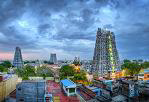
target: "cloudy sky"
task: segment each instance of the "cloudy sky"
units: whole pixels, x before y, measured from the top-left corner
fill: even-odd
[[[72,59],[76,56],[80,56],[81,59],[92,59],[96,36],[96,32],[98,27],[105,27],[114,32],[116,36],[116,41],[119,54],[121,59],[127,58],[132,59],[149,59],[149,0],[0,0],[0,59],[13,59],[14,50],[17,45],[22,49],[23,57],[25,59],[49,59],[51,53],[56,53],[59,60],[60,59]]]

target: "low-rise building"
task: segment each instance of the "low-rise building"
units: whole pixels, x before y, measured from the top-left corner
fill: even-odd
[[[45,84],[46,84],[44,80],[28,80],[24,81],[18,84],[16,88],[16,96],[17,102],[42,102],[44,101],[45,89]]]
[[[81,69],[83,69],[87,71],[87,72],[91,72],[92,65],[91,61],[82,61],[82,64]]]
[[[138,80],[149,80],[149,68],[147,69],[142,69],[138,75]]]
[[[77,96],[79,97],[80,101],[81,102],[98,102],[98,100],[96,100],[95,96],[96,98],[96,93],[94,92],[90,89],[83,85],[79,85],[77,88]]]
[[[60,83],[60,84],[64,91],[67,95],[68,96],[77,94],[76,93],[76,84],[70,80],[66,79],[65,80],[61,80]]]
[[[16,86],[18,78],[16,75],[10,74],[3,74],[5,75],[1,74],[0,77],[0,102],[6,99],[6,98],[10,93],[16,89]]]
[[[46,86],[47,84],[46,88],[46,92],[45,97],[46,102],[48,101],[49,102],[49,99],[50,101],[52,97],[53,102],[81,102],[77,96],[78,95],[75,95],[67,96],[64,90],[62,90],[64,89],[60,87],[63,87],[58,83],[57,82],[48,80],[46,83],[47,83]]]

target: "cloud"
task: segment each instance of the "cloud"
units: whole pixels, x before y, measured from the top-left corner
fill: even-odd
[[[1,11],[0,16],[0,22],[1,22],[0,26],[4,25],[21,16],[25,11],[25,1],[13,0],[7,0],[3,1],[4,0],[0,1],[0,13]]]
[[[42,54],[46,54],[44,56],[48,58],[50,52],[57,52],[62,57],[59,59],[63,59],[63,56],[71,56],[71,58],[78,55],[84,58],[92,59],[96,36],[96,32],[98,27],[107,28],[115,33],[116,37],[117,47],[121,58],[131,58],[129,59],[138,58],[147,59],[149,48],[148,44],[149,30],[149,15],[147,12],[149,9],[149,0],[4,0],[0,2],[0,46],[1,52],[7,52],[11,53],[14,52],[14,48],[17,46],[21,47],[24,53],[34,53],[34,57],[40,58],[44,57]],[[46,51],[48,53],[43,53]]]

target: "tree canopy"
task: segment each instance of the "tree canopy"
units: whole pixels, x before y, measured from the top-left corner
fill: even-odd
[[[149,62],[144,62],[141,60],[132,60],[134,61],[128,60],[124,60],[124,64],[120,67],[122,67],[122,69],[127,69],[130,76],[131,75],[132,76],[139,73],[141,69],[149,68]],[[141,62],[141,63],[140,64],[140,62]]]
[[[52,70],[51,70],[45,66],[41,66],[43,67],[38,67],[36,71],[36,74],[39,76],[43,77],[45,79],[47,77],[53,77],[53,75]]]
[[[81,80],[87,80],[86,73],[84,70],[80,70],[79,72],[76,72],[74,67],[73,66],[65,65],[67,66],[63,66],[60,70],[60,79],[69,78],[67,77],[72,76],[74,77],[70,79],[74,81]]]
[[[29,78],[29,76],[36,76],[35,70],[36,69],[32,66],[26,65],[28,66],[24,66],[24,68],[18,69],[20,68],[16,69],[16,72],[20,78],[21,76],[23,80],[28,80]]]
[[[12,66],[11,62],[6,60],[5,62],[4,60],[2,64],[1,62],[1,65],[7,68],[10,68]]]
[[[8,67],[9,69],[12,65],[11,62],[6,60],[7,61],[2,61],[4,62],[0,64],[0,72],[7,72],[8,71]]]
[[[39,67],[41,66],[37,67],[37,69],[34,67],[29,65],[25,65],[27,66],[23,66],[25,67],[21,69],[16,69],[16,74],[17,72],[18,76],[22,77],[23,80],[29,80],[29,77],[36,77],[34,76],[43,77],[45,80],[45,77],[49,77],[53,76],[52,73],[52,71],[48,68],[45,66]]]
[[[6,68],[2,65],[0,65],[0,72],[7,72],[9,70]]]
[[[74,66],[64,65],[66,66],[62,66],[60,70],[60,79],[63,79],[68,77],[69,76],[74,76],[75,72],[74,68],[72,67]]]
[[[74,76],[74,80],[87,80],[86,76],[86,72],[84,70],[80,70],[80,72],[75,74]]]
[[[145,61],[143,64],[143,67],[144,69],[149,68],[149,62]]]

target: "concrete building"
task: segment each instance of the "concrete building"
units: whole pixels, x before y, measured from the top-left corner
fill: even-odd
[[[10,93],[16,89],[16,86],[18,78],[16,75],[10,74],[3,74],[5,75],[1,74],[0,77],[0,102],[5,100]]]
[[[17,102],[42,102],[44,101],[45,89],[45,81],[43,80],[27,80],[25,81],[24,81],[18,84],[16,88],[16,96]]]
[[[80,65],[81,64],[80,59],[79,57],[75,57],[73,63],[73,64]]]
[[[98,28],[97,34],[96,37],[96,42],[94,52],[93,61],[93,65],[92,72],[98,72],[99,75],[102,76],[106,74],[107,74],[108,71],[112,71],[113,72],[119,70],[120,70],[119,62],[119,58],[116,46],[115,37],[114,33],[104,29]]]
[[[18,47],[16,47],[15,54],[14,55],[13,66],[15,66],[17,68],[22,68],[23,66],[23,61],[21,51],[22,50]]]
[[[55,64],[57,64],[57,58],[55,53],[51,53],[50,58],[50,63]]]
[[[96,93],[86,87],[87,86],[79,85],[81,86],[77,86],[77,96],[79,97],[80,101],[81,102],[99,102],[96,98]]]

